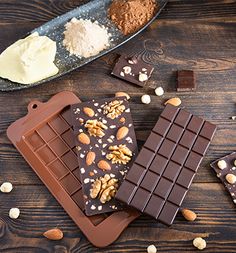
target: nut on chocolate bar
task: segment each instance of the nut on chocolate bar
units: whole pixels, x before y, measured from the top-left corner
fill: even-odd
[[[128,57],[130,56],[121,55],[115,65],[113,69],[111,74],[119,78],[132,83],[136,84],[140,86],[145,86],[145,85],[151,76],[152,73],[154,69],[153,67],[142,60],[141,56],[136,56]]]
[[[194,71],[190,70],[180,70],[178,71],[177,72],[177,91],[194,91],[196,90],[196,86],[195,75]]]

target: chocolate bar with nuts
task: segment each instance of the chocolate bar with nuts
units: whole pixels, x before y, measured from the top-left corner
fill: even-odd
[[[88,102],[72,105],[71,109],[73,125],[76,143],[77,154],[80,167],[80,175],[84,197],[85,211],[88,216],[97,214],[110,212],[123,209],[123,207],[114,197],[120,184],[130,167],[137,152],[137,146],[133,123],[128,102],[124,96],[118,98],[114,98],[95,100]]]
[[[121,55],[115,65],[112,72],[112,75],[129,82],[136,84],[140,86],[145,86],[151,75],[154,69],[152,66],[143,61],[141,57],[139,56],[134,56],[130,57],[123,55]]]
[[[236,203],[236,152],[234,152],[230,154],[215,161],[210,164],[216,173],[218,178],[219,178],[224,185],[227,190],[230,194],[235,205]]]

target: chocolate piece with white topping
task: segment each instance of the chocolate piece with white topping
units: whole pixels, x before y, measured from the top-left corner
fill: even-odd
[[[215,161],[211,163],[211,167],[213,168],[217,175],[217,176],[221,181],[225,187],[226,189],[230,194],[235,205],[236,203],[236,184],[235,180],[236,176],[236,152],[234,152],[230,154]],[[224,165],[226,166],[222,166],[222,164]]]
[[[143,61],[141,57],[140,56],[136,56],[130,57],[123,55],[121,55],[115,65],[111,74],[119,78],[124,80],[135,84],[141,86],[145,86],[151,75],[154,69],[152,66]]]

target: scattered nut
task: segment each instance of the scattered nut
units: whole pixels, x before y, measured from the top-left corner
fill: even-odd
[[[234,160],[234,166],[236,166],[236,160]]]
[[[156,253],[157,252],[157,248],[153,245],[149,245],[147,248],[147,253]]]
[[[194,239],[193,242],[194,247],[198,248],[200,250],[204,250],[202,249],[206,248],[206,242],[203,238],[199,237],[198,237]]]
[[[104,177],[99,177],[101,178],[94,180],[96,181],[92,184],[92,188],[90,190],[90,197],[94,199],[98,197],[99,197],[101,203],[106,203],[106,202],[111,200],[112,196],[113,198],[117,190],[118,186],[117,181],[118,183],[118,179],[113,178],[112,179],[110,175],[106,174],[105,173]]]
[[[104,130],[107,130],[108,128],[104,123],[99,121],[95,119],[96,120],[87,120],[85,124],[85,128],[87,128],[88,132],[90,135],[91,136],[99,137],[101,138],[105,135]]]
[[[130,98],[129,94],[128,94],[124,92],[116,92],[115,95],[115,97],[126,97],[128,101]]]
[[[131,150],[125,145],[118,145],[120,146],[114,145],[116,146],[110,146],[109,149],[112,152],[106,155],[106,157],[107,159],[112,161],[112,164],[126,164],[131,160],[132,154]]]
[[[234,184],[236,183],[236,175],[232,174],[227,174],[226,177],[226,179],[228,183],[233,185]]]
[[[184,218],[188,221],[194,221],[197,217],[196,213],[188,209],[182,209],[181,212]]]
[[[232,121],[233,120],[236,120],[236,116],[231,116]]]
[[[126,137],[129,131],[129,130],[126,126],[122,126],[124,127],[119,128],[116,135],[117,140],[120,140]]]
[[[130,66],[124,66],[123,69],[125,74],[127,74],[131,73],[131,69],[132,70]]]
[[[17,208],[11,208],[9,211],[9,217],[13,219],[17,219],[18,218],[20,214],[20,210]]]
[[[63,233],[60,229],[56,228],[52,229],[51,229],[43,233],[43,236],[50,240],[61,240],[63,237]]]
[[[222,170],[226,168],[227,167],[227,163],[223,160],[220,160],[217,162],[217,166],[220,167],[218,168]]]
[[[107,161],[103,160],[100,160],[97,165],[99,169],[103,170],[104,171],[111,170],[111,166],[110,165]]]
[[[114,119],[120,116],[125,110],[125,106],[123,104],[122,106],[123,102],[124,101],[119,100],[115,100],[111,102],[108,105],[104,106],[104,110],[103,113],[109,118]]]
[[[96,157],[96,156],[95,152],[90,151],[87,153],[86,160],[86,164],[89,166],[93,163]]]
[[[157,87],[155,90],[155,94],[158,96],[162,96],[164,93],[164,91],[162,87]]]
[[[8,193],[12,191],[13,187],[11,183],[9,182],[4,182],[0,187],[0,191],[4,193]]]
[[[90,140],[89,136],[84,133],[80,133],[77,137],[79,142],[83,143],[81,144],[89,145],[90,144]]]
[[[84,107],[83,110],[86,115],[90,117],[93,117],[95,115],[94,110],[88,107]]]
[[[145,94],[146,95],[142,95],[141,99],[142,103],[146,104],[150,104],[151,100],[151,97],[149,95]]]
[[[170,104],[174,106],[179,106],[181,104],[181,100],[177,97],[173,98],[172,98],[168,100],[164,103],[165,105]]]
[[[144,82],[148,80],[148,78],[147,74],[143,73],[139,73],[139,80],[140,82]]]
[[[122,123],[126,123],[124,122],[126,121],[124,117],[122,117],[121,119],[120,117],[120,122]]]

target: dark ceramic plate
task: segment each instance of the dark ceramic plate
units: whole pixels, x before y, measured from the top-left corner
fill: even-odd
[[[41,35],[45,35],[57,42],[57,51],[55,61],[55,63],[59,69],[59,72],[55,75],[49,78],[40,81],[35,83],[25,85],[12,82],[8,80],[0,78],[0,91],[9,91],[18,90],[31,87],[36,86],[43,83],[61,76],[86,64],[104,55],[125,43],[138,34],[148,26],[160,13],[168,1],[169,0],[156,0],[158,7],[154,16],[147,24],[135,33],[127,36],[124,36],[116,27],[107,16],[107,11],[112,0],[93,0],[86,4],[80,6],[54,19],[35,29],[30,33],[37,32]],[[79,58],[75,56],[71,56],[62,44],[63,38],[64,25],[74,17],[88,19],[97,20],[101,24],[105,25],[108,29],[112,36],[112,42],[110,47],[104,50],[97,55],[92,57],[86,58]]]

